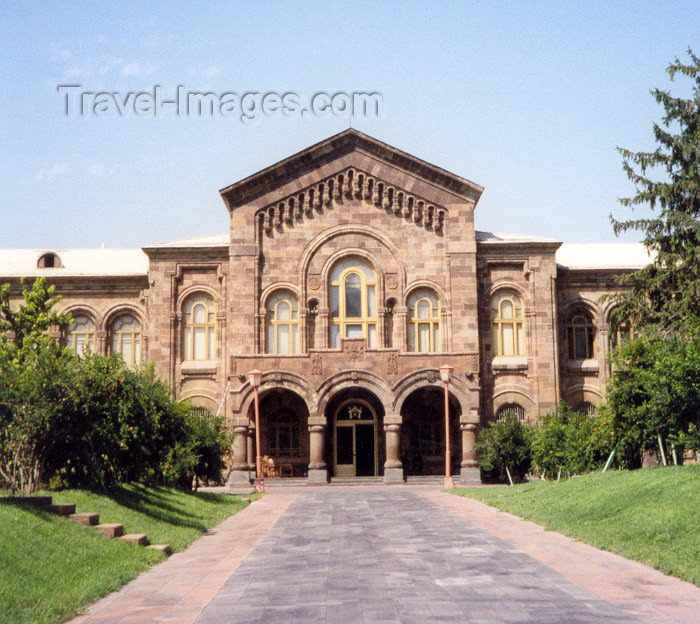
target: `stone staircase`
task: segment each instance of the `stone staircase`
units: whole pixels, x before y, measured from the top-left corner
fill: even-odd
[[[106,537],[149,548],[170,556],[173,552],[168,544],[150,544],[146,534],[139,533],[125,534],[123,525],[116,523],[100,523],[99,514],[88,512],[76,513],[76,505],[72,503],[63,503],[53,504],[51,496],[19,496],[3,498],[6,502],[28,504],[58,515],[82,525],[92,527]]]

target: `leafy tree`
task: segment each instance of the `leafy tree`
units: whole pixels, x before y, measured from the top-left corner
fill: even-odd
[[[639,206],[649,207],[655,215],[650,217],[619,221],[611,217],[616,235],[632,229],[643,232],[643,243],[655,255],[651,264],[636,272],[620,277],[619,283],[626,288],[615,298],[619,304],[612,320],[618,324],[630,320],[638,327],[653,326],[665,332],[685,331],[687,319],[691,316],[700,317],[700,59],[688,49],[689,63],[683,63],[677,59],[666,69],[672,81],[678,74],[692,79],[692,93],[691,97],[675,97],[667,90],[655,89],[651,92],[656,101],[664,107],[664,114],[660,124],[653,124],[654,137],[658,147],[650,152],[635,152],[620,148],[625,172],[636,188],[635,196],[619,200],[622,205],[633,209]]]
[[[523,480],[531,465],[531,452],[532,434],[531,427],[523,423],[514,415],[508,415],[503,420],[490,423],[483,429],[476,446],[480,465],[486,472],[493,473],[498,478],[502,478],[509,471],[514,480]]]
[[[612,416],[619,456],[626,466],[632,468],[639,467],[642,451],[657,451],[659,435],[664,443],[668,441],[698,449],[700,438],[697,433],[700,422],[700,324],[696,321],[689,321],[687,336],[661,336],[648,333],[619,347],[614,354],[615,373],[608,383],[607,408]]]
[[[23,302],[17,307],[10,306],[10,287],[6,284],[0,287],[0,476],[13,491],[32,492],[38,485],[43,475],[46,455],[51,445],[51,423],[62,408],[70,388],[70,375],[72,368],[72,356],[60,347],[46,332],[53,325],[68,322],[69,316],[53,313],[52,308],[57,300],[53,287],[48,287],[44,279],[37,279],[31,288],[23,288]]]

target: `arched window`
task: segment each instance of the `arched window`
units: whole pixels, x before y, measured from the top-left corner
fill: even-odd
[[[526,422],[526,413],[524,408],[518,404],[514,403],[510,403],[504,405],[499,408],[496,416],[497,422],[503,422],[508,418],[513,417],[522,422]]]
[[[77,314],[73,316],[73,322],[67,327],[66,342],[66,346],[79,356],[86,351],[94,351],[95,341],[95,325],[92,319],[84,314]]]
[[[492,328],[494,351],[496,356],[515,357],[526,355],[524,330],[524,309],[522,297],[512,291],[501,291],[494,295],[491,301],[491,310]]]
[[[330,277],[329,291],[331,323],[330,328],[330,343],[332,348],[340,348],[340,338],[365,338],[370,349],[377,348],[377,311],[376,276],[374,271],[363,259],[350,257],[339,261],[333,268]]]
[[[299,353],[299,314],[297,298],[291,293],[284,290],[269,297],[266,308],[266,353],[273,354],[291,355]]]
[[[633,325],[628,320],[618,325],[616,330],[610,334],[610,344],[612,349],[616,348],[620,345],[630,340],[636,339],[639,335]]]
[[[579,360],[586,359],[590,359],[595,357],[595,341],[596,329],[593,323],[591,314],[584,307],[579,307],[573,311],[568,318],[566,326],[569,359]]]
[[[440,308],[438,298],[432,290],[426,289],[420,289],[412,292],[408,299],[407,327],[408,341],[408,350],[414,352],[440,352]]]
[[[583,416],[591,416],[595,415],[596,411],[596,406],[588,401],[580,401],[573,406],[573,411]]]
[[[198,294],[189,297],[185,302],[183,308],[184,321],[183,326],[183,360],[212,360],[216,358],[215,341],[216,322],[215,318],[216,310],[213,300],[207,294]]]
[[[111,340],[111,353],[120,355],[126,364],[131,365],[139,364],[141,360],[141,322],[131,313],[126,313],[117,317],[112,323],[110,328]]]
[[[56,253],[52,252],[48,252],[41,255],[38,260],[37,265],[38,268],[62,268],[62,263],[60,257]]]

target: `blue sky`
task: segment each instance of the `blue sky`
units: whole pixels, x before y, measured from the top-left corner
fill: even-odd
[[[528,233],[568,241],[615,241],[607,215],[630,216],[616,201],[633,190],[622,171],[616,145],[642,150],[653,147],[651,124],[661,115],[648,90],[657,86],[683,91],[685,85],[669,83],[664,68],[690,46],[699,52],[700,17],[697,2],[460,2],[447,3],[399,2],[125,3],[12,3],[4,7],[0,25],[1,89],[0,247],[126,247],[226,231],[228,217],[217,190],[349,126],[349,117],[262,118],[250,125],[235,118],[137,117],[67,117],[58,84],[80,84],[85,91],[131,92],[184,85],[189,91],[297,93],[303,102],[318,92],[381,92],[384,113],[379,119],[353,118],[353,127],[486,187],[477,209],[477,228],[492,231]]]

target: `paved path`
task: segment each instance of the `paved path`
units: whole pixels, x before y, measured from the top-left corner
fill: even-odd
[[[275,491],[228,520],[187,550],[142,575],[122,590],[93,605],[87,615],[73,621],[85,624],[125,624],[149,622],[196,624],[303,622],[387,622],[511,622],[564,623],[699,622],[700,589],[609,553],[602,552],[470,500],[444,494],[432,487],[391,487],[303,488]]]

